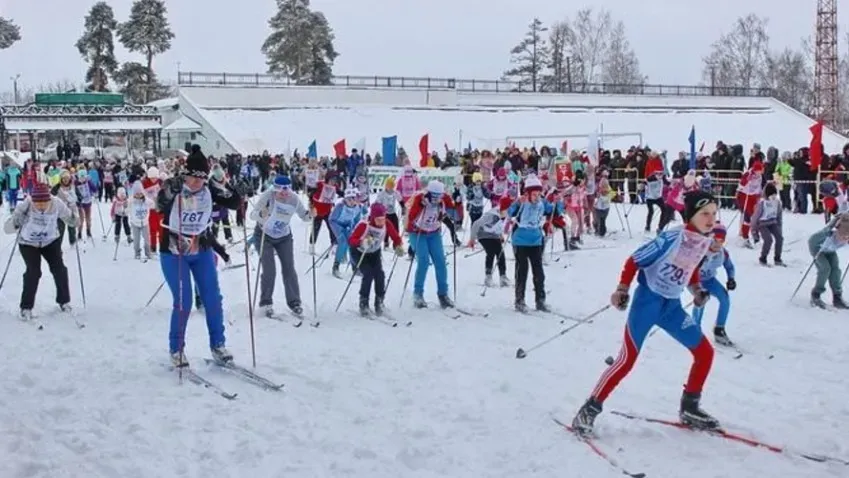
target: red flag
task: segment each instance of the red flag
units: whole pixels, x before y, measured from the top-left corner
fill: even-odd
[[[811,126],[810,129],[812,136],[810,147],[810,168],[812,172],[818,170],[822,159],[822,141],[823,123],[820,121]]]
[[[419,145],[419,149],[421,157],[420,166],[423,167],[427,167],[430,156],[429,149],[429,134],[424,134],[420,140]]]
[[[347,154],[346,141],[343,139],[333,145],[334,151],[337,158],[344,158]]]

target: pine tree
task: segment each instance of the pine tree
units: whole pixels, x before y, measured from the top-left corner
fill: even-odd
[[[76,43],[76,47],[82,57],[89,65],[86,75],[87,91],[101,92],[108,91],[108,75],[113,74],[117,69],[117,63],[114,52],[113,32],[117,27],[117,22],[114,17],[114,10],[105,2],[99,2],[93,5],[85,19],[85,30]]]
[[[11,20],[1,17],[0,18],[0,50],[6,49],[12,46],[13,44],[21,39],[20,28]]]
[[[129,20],[117,26],[120,41],[129,51],[144,54],[146,61],[146,78],[143,84],[145,88],[141,98],[144,103],[151,101],[157,90],[163,87],[157,82],[153,67],[153,60],[155,56],[168,51],[171,47],[171,41],[175,36],[170,27],[167,17],[167,9],[163,0],[136,0],[132,6]],[[139,70],[131,64],[130,71],[135,74]]]
[[[506,81],[512,79],[518,83],[518,90],[526,90],[529,86],[531,91],[540,91],[542,84],[542,73],[548,62],[549,51],[545,40],[541,35],[548,30],[538,18],[534,18],[524,39],[511,50],[511,61],[515,66],[504,73],[503,77]]]
[[[323,14],[310,9],[309,0],[277,0],[278,12],[268,21],[272,32],[263,43],[262,51],[267,57],[268,72],[287,77],[299,84],[330,84],[332,80],[332,65],[338,54],[333,44],[334,36],[332,29]]]

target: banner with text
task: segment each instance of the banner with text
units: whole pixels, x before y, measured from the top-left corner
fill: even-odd
[[[444,183],[447,191],[454,186],[454,178],[461,173],[461,167],[451,167],[446,169],[432,168],[416,168],[419,179],[424,187],[430,180],[436,179]],[[368,176],[371,189],[375,192],[383,189],[384,181],[391,176],[397,178],[403,174],[403,168],[396,166],[373,166],[368,169]]]

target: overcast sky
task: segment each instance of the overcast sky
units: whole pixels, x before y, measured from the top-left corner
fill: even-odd
[[[538,15],[546,24],[562,19],[590,2],[553,0],[312,0],[313,7],[324,12],[335,31],[337,49],[341,54],[334,67],[335,74],[414,76],[496,79],[509,67],[509,49],[520,41],[531,18]],[[816,2],[812,0],[639,0],[593,0],[593,5],[610,9],[616,19],[624,20],[631,43],[651,83],[692,84],[700,82],[701,58],[707,54],[711,43],[739,16],[752,12],[769,16],[771,43],[774,49],[797,45],[803,36],[814,36]],[[275,0],[166,0],[170,21],[176,36],[171,50],[154,61],[159,76],[175,79],[178,62],[184,71],[257,73],[266,71],[260,47],[269,32],[267,22],[276,10]],[[23,39],[11,48],[0,52],[0,62],[6,75],[0,78],[0,91],[12,89],[8,76],[21,73],[21,82],[28,85],[63,79],[82,80],[86,67],[73,45],[82,33],[84,16],[96,0],[0,0],[0,14],[13,19],[21,26]],[[110,0],[119,22],[127,18],[132,0]],[[845,36],[849,22],[849,7],[839,13],[841,48],[846,48]],[[118,61],[141,60],[123,50],[116,42]]]

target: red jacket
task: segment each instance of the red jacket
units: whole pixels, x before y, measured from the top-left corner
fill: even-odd
[[[408,211],[406,231],[409,233],[428,233],[434,231],[423,231],[418,229],[414,224],[424,210],[422,203],[423,198],[428,193],[424,192],[418,192],[409,201],[410,205]],[[453,201],[449,195],[443,194],[441,199],[442,209],[439,214],[439,218],[438,219],[440,223],[444,214],[445,209],[454,208],[455,206]],[[439,230],[440,226],[435,230]]]
[[[329,216],[339,194],[339,191],[335,187],[331,195],[329,188],[332,188],[326,182],[321,181],[317,183],[316,190],[310,199],[310,203],[315,211],[315,217],[321,218]],[[328,188],[328,192],[325,196],[325,189]]]
[[[369,225],[376,227],[372,219],[369,223],[363,222],[358,223],[349,237],[348,242],[349,246],[353,248],[359,248],[365,235]],[[386,233],[392,241],[394,247],[398,247],[402,245],[402,240],[397,230],[391,222],[386,221],[385,224]]]

